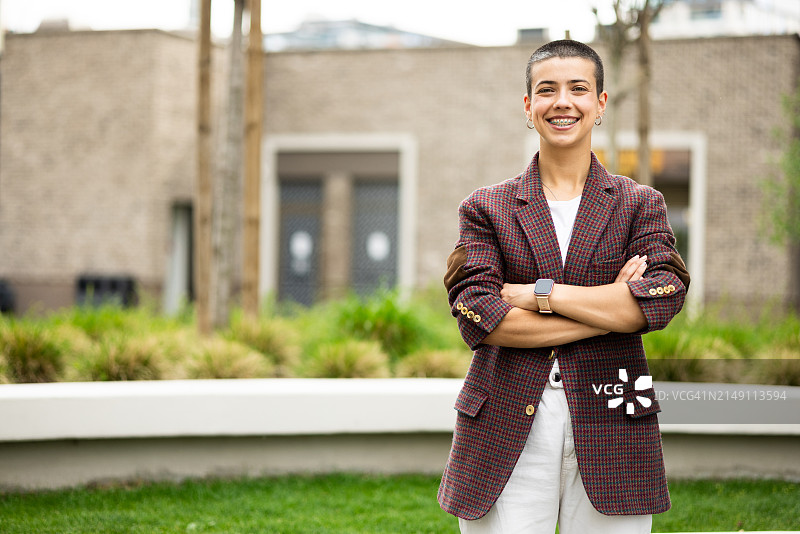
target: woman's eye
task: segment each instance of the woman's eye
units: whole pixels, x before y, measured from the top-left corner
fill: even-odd
[[[580,91],[584,92],[589,90],[585,87],[581,86],[577,86],[572,89],[575,91]]]

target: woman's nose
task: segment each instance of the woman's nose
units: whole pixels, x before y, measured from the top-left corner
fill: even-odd
[[[558,97],[554,105],[558,108],[570,107],[571,103],[568,97],[569,97],[568,91],[564,90],[558,92]]]

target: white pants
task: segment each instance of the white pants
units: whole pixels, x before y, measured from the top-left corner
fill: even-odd
[[[591,504],[585,491],[578,468],[567,401],[563,387],[553,380],[554,371],[541,399],[528,440],[507,484],[495,504],[484,517],[473,521],[458,519],[462,534],[554,534],[557,522],[560,534],[647,534],[651,533],[652,515],[609,516],[601,514]]]

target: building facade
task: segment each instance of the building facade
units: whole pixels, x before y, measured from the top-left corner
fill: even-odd
[[[654,39],[667,39],[701,37],[765,35],[784,34],[800,32],[800,4],[794,0],[667,0],[658,17],[652,23],[650,32]]]
[[[264,60],[265,118],[262,161],[261,289],[304,303],[351,290],[368,291],[382,284],[418,287],[441,283],[446,258],[457,238],[457,206],[473,189],[515,176],[524,169],[538,146],[537,134],[526,129],[523,105],[525,63],[534,45],[489,48],[469,47],[267,53]],[[147,292],[163,297],[169,309],[191,290],[191,207],[195,170],[196,45],[192,40],[158,30],[10,35],[0,67],[0,277],[11,283],[20,309],[69,305],[76,300],[76,280],[86,274],[132,276]],[[660,40],[653,44],[652,140],[657,187],[666,194],[672,222],[694,278],[690,294],[697,304],[729,298],[785,301],[797,292],[797,266],[789,251],[770,245],[759,225],[763,212],[761,186],[779,149],[771,131],[785,124],[781,96],[797,90],[800,73],[800,41],[796,35]],[[619,146],[635,150],[635,96],[619,106]],[[595,129],[595,149],[601,156],[609,143],[607,123]],[[221,50],[213,83],[218,93],[225,82]],[[630,83],[636,67],[630,57],[622,84]],[[623,151],[621,169],[636,168]]]

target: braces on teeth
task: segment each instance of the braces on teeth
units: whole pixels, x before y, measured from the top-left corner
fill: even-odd
[[[573,124],[578,121],[576,120],[578,119],[554,119],[550,121],[550,122],[555,125],[562,126]]]

